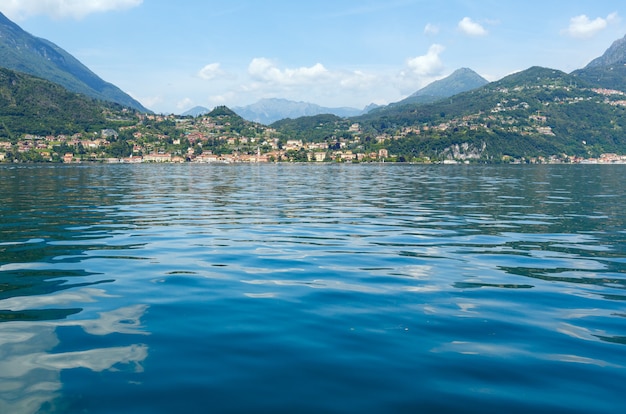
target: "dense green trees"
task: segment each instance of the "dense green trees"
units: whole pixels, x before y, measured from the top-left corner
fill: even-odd
[[[131,156],[133,147],[125,141],[119,140],[110,144],[106,150],[107,156],[115,158],[121,158]]]
[[[47,81],[24,74],[0,68],[0,137],[13,140],[24,134],[43,135],[74,134],[80,132],[98,131],[111,125],[116,125],[119,123],[107,119],[105,113],[117,105],[97,101],[78,94],[69,92],[60,86]]]

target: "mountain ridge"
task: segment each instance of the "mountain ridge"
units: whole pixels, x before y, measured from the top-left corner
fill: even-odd
[[[234,107],[231,109],[247,121],[268,125],[283,119],[291,118],[292,119],[304,116],[312,116],[326,114],[330,114],[342,117],[347,117],[359,115],[366,112],[375,106],[371,105],[362,110],[356,108],[346,107],[340,107],[336,108],[324,107],[313,103],[300,101],[294,101],[282,98],[264,98],[252,104],[244,106]],[[183,116],[190,116],[195,117],[207,114],[212,111],[204,106],[196,106],[180,114]]]
[[[233,110],[245,119],[250,121],[268,125],[281,119],[296,118],[303,116],[311,116],[325,114],[330,114],[342,117],[356,116],[364,112],[363,110],[347,107],[340,107],[336,108],[324,107],[313,103],[298,101],[293,101],[281,98],[266,98],[260,100],[253,104],[242,107],[234,107]]]
[[[624,37],[613,42],[609,48],[600,56],[594,59],[590,62],[584,68],[573,71],[572,75],[585,82],[593,83],[604,88],[618,90],[626,92],[626,35]]]
[[[114,85],[103,80],[73,56],[63,49],[52,42],[32,35],[25,31],[18,25],[0,13],[0,66],[51,81],[64,87],[70,91],[83,94],[93,98],[116,103],[145,112],[150,112],[146,107]]]
[[[624,37],[613,42],[611,46],[606,50],[604,54],[594,59],[582,69],[588,69],[590,68],[623,64],[626,64],[626,35]]]
[[[371,104],[362,109],[347,107],[324,107],[310,102],[294,101],[281,98],[266,98],[246,106],[231,108],[246,120],[268,125],[284,119],[294,119],[305,116],[312,116],[329,114],[341,117],[350,117],[362,115],[374,110],[382,110],[387,107],[416,103],[423,104],[430,103],[485,85],[488,81],[471,69],[467,68],[461,68],[454,71],[451,75],[431,83],[401,101],[382,106]],[[185,111],[182,116],[199,116],[211,112],[207,107],[197,106]]]
[[[483,86],[490,82],[471,69],[463,67],[456,70],[451,74],[444,78],[431,83],[404,99],[394,105],[413,103],[428,103],[445,98]]]

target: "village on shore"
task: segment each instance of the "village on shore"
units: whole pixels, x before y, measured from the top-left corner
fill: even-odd
[[[28,134],[15,141],[0,141],[0,163],[36,162],[77,163],[137,164],[142,163],[219,163],[223,164],[291,162],[338,163],[385,162],[406,162],[430,164],[463,164],[480,163],[480,159],[456,158],[407,160],[388,151],[386,144],[412,133],[421,133],[413,128],[404,128],[397,136],[379,135],[368,146],[363,143],[361,126],[357,123],[338,126],[336,134],[331,134],[325,139],[310,142],[300,139],[290,139],[269,126],[245,121],[226,108],[221,113],[193,118],[168,115],[129,113],[125,124],[115,129],[109,128],[95,132],[41,136]],[[626,156],[615,154],[603,154],[596,158],[584,158],[563,154],[546,157],[513,158],[504,156],[500,162],[510,164],[550,164],[561,163],[584,164],[626,164]],[[436,127],[449,129],[450,125],[440,125]]]

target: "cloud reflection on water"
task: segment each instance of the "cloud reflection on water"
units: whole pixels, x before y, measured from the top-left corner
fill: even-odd
[[[148,335],[142,328],[140,320],[148,309],[147,305],[135,305],[100,313],[97,319],[29,322],[24,321],[0,323],[0,413],[22,413],[26,414],[39,412],[43,404],[50,403],[60,396],[61,384],[61,371],[79,368],[85,368],[95,372],[114,370],[118,364],[128,365],[134,372],[143,372],[142,362],[147,358],[149,349],[147,345],[139,343],[126,346],[95,348],[77,351],[52,353],[52,349],[59,345],[57,328],[74,326],[81,327],[85,333],[100,336],[116,333],[123,334]],[[83,299],[104,294],[94,289],[86,289],[73,293]],[[62,292],[56,299],[67,300]],[[0,303],[1,308],[6,305],[6,300]],[[36,298],[29,298],[31,302]]]

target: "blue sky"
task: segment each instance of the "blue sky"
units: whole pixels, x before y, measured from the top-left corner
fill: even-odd
[[[603,53],[614,41],[626,35],[626,2],[611,0],[526,1],[508,0],[313,0],[307,1],[283,0],[0,0],[0,10],[31,34],[50,40],[74,55],[102,78],[118,86],[157,113],[180,113],[196,105],[212,108],[217,105],[241,106],[253,103],[262,98],[283,98],[334,107],[349,106],[361,108],[371,103],[384,104],[397,101],[461,67],[469,67],[489,80],[497,80],[508,74],[536,65],[572,72]]]

